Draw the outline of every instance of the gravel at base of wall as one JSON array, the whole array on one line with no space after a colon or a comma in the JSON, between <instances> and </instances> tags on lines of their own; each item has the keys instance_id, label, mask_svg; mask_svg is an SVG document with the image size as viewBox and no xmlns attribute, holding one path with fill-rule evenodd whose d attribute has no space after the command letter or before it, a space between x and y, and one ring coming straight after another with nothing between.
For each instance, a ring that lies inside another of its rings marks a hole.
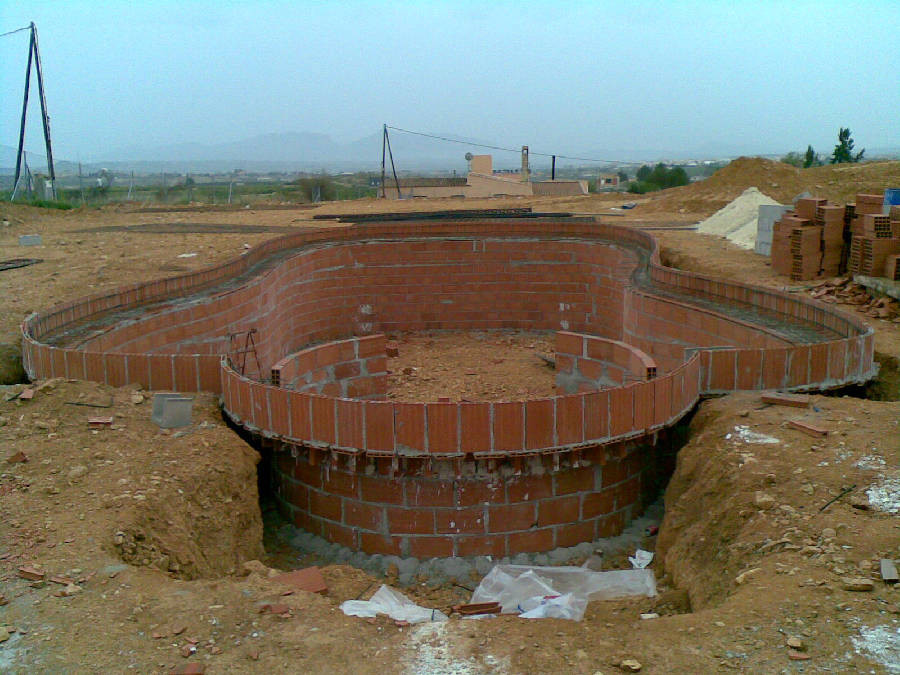
<instances>
[{"instance_id":1,"label":"gravel at base of wall","mask_svg":"<svg viewBox=\"0 0 900 675\"><path fill-rule=\"evenodd\" d=\"M571 560L584 558L601 550L606 557L625 551L631 553L642 544L646 528L652 525L659 525L663 516L663 504L661 499L647 507L643 516L633 520L623 532L618 536L556 549L543 553L523 553L500 559L487 556L420 559L378 554L371 555L342 546L287 524L278 529L278 538L304 555L313 554L326 563L348 564L378 576L384 576L391 566L396 566L398 573L397 585L405 588L415 583L425 583L430 587L438 587L447 583L456 583L467 586L487 574L496 563L507 564L550 566L567 565Z\"/></svg>"}]
</instances>

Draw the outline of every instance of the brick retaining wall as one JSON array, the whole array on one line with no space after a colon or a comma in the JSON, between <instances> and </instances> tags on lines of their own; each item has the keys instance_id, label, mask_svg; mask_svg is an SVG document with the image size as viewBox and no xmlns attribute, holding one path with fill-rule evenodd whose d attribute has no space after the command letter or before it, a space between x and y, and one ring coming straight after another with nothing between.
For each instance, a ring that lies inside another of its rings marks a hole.
<instances>
[{"instance_id":1,"label":"brick retaining wall","mask_svg":"<svg viewBox=\"0 0 900 675\"><path fill-rule=\"evenodd\" d=\"M364 550L425 556L536 551L616 533L640 507L648 454L636 449L688 412L702 394L762 388L810 389L864 382L875 373L873 331L860 320L810 299L660 266L655 241L645 232L609 225L562 221L388 223L304 232L273 239L220 266L59 305L23 322L23 360L29 376L90 379L116 386L136 382L150 389L219 392L228 417L276 446L278 498L294 522L328 538ZM376 399L384 393L384 332L425 330L510 329L558 331L558 368L582 390L529 401L404 403ZM228 334L255 328L260 372L238 373L227 360Z\"/></svg>"},{"instance_id":2,"label":"brick retaining wall","mask_svg":"<svg viewBox=\"0 0 900 675\"><path fill-rule=\"evenodd\" d=\"M387 459L352 465L310 464L306 453L277 452L274 470L277 501L282 514L296 526L344 546L374 553L421 557L492 555L500 557L524 551L544 551L618 534L630 519L640 515L654 482L644 476L653 453L649 445L622 444L593 449L582 458L583 465L554 467L547 455L537 455L521 462L517 469L474 476L429 475L424 461L408 460L392 477Z\"/></svg>"}]
</instances>

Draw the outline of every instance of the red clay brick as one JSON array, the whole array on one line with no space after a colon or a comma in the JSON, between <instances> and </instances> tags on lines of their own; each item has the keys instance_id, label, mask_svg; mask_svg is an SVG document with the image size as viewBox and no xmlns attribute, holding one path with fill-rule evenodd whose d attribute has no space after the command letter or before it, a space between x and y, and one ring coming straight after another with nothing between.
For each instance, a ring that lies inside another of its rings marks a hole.
<instances>
[{"instance_id":1,"label":"red clay brick","mask_svg":"<svg viewBox=\"0 0 900 675\"><path fill-rule=\"evenodd\" d=\"M309 411L310 410L309 397L305 395L294 392L289 392L290 399L291 433L292 437L298 439L309 439L311 436L311 425Z\"/></svg>"},{"instance_id":2,"label":"red clay brick","mask_svg":"<svg viewBox=\"0 0 900 675\"><path fill-rule=\"evenodd\" d=\"M602 518L597 519L597 527L596 538L602 538L611 537L619 535L624 527L624 516L622 512L618 512Z\"/></svg>"},{"instance_id":3,"label":"red clay brick","mask_svg":"<svg viewBox=\"0 0 900 675\"><path fill-rule=\"evenodd\" d=\"M525 405L526 437L526 449L539 449L554 446L554 432L555 428L554 413L555 407L553 399L528 400Z\"/></svg>"},{"instance_id":4,"label":"red clay brick","mask_svg":"<svg viewBox=\"0 0 900 675\"><path fill-rule=\"evenodd\" d=\"M399 450L425 451L425 405L416 403L394 403L394 422L396 438L395 447Z\"/></svg>"},{"instance_id":5,"label":"red clay brick","mask_svg":"<svg viewBox=\"0 0 900 675\"><path fill-rule=\"evenodd\" d=\"M335 442L335 399L318 396L312 396L311 415L311 433L312 439L330 444Z\"/></svg>"},{"instance_id":6,"label":"red clay brick","mask_svg":"<svg viewBox=\"0 0 900 675\"><path fill-rule=\"evenodd\" d=\"M451 507L455 505L455 487L452 481L440 479L429 480L417 478L405 480L406 497L408 506L425 506L434 508L441 507Z\"/></svg>"},{"instance_id":7,"label":"red clay brick","mask_svg":"<svg viewBox=\"0 0 900 675\"><path fill-rule=\"evenodd\" d=\"M320 569L317 565L303 569L299 569L272 577L273 581L297 590L320 594L327 594L328 588Z\"/></svg>"},{"instance_id":8,"label":"red clay brick","mask_svg":"<svg viewBox=\"0 0 900 675\"><path fill-rule=\"evenodd\" d=\"M492 533L497 532L508 532L526 530L534 526L537 521L535 503L519 503L510 505L491 505L488 509L488 531Z\"/></svg>"},{"instance_id":9,"label":"red clay brick","mask_svg":"<svg viewBox=\"0 0 900 675\"><path fill-rule=\"evenodd\" d=\"M334 377L339 380L355 377L360 375L361 371L359 362L354 361L334 365Z\"/></svg>"},{"instance_id":10,"label":"red clay brick","mask_svg":"<svg viewBox=\"0 0 900 675\"><path fill-rule=\"evenodd\" d=\"M493 450L522 450L524 446L524 407L522 403L493 403Z\"/></svg>"},{"instance_id":11,"label":"red clay brick","mask_svg":"<svg viewBox=\"0 0 900 675\"><path fill-rule=\"evenodd\" d=\"M336 444L344 447L359 448L364 448L364 410L365 402L361 401L338 399L336 405L338 436Z\"/></svg>"},{"instance_id":12,"label":"red clay brick","mask_svg":"<svg viewBox=\"0 0 900 675\"><path fill-rule=\"evenodd\" d=\"M328 493L358 499L359 488L358 483L358 478L356 474L331 468L322 472L322 490Z\"/></svg>"},{"instance_id":13,"label":"red clay brick","mask_svg":"<svg viewBox=\"0 0 900 675\"><path fill-rule=\"evenodd\" d=\"M461 557L481 555L485 555L501 557L506 555L506 535L497 535L495 536L472 536L458 537L456 540L456 554Z\"/></svg>"},{"instance_id":14,"label":"red clay brick","mask_svg":"<svg viewBox=\"0 0 900 675\"><path fill-rule=\"evenodd\" d=\"M585 440L598 439L609 437L609 414L608 410L609 402L609 394L606 390L602 392L586 393L584 399L584 420L585 426L584 430Z\"/></svg>"},{"instance_id":15,"label":"red clay brick","mask_svg":"<svg viewBox=\"0 0 900 675\"><path fill-rule=\"evenodd\" d=\"M584 339L582 335L576 333L564 331L557 331L555 341L555 351L558 353L569 354L577 356L583 355L584 351Z\"/></svg>"},{"instance_id":16,"label":"red clay brick","mask_svg":"<svg viewBox=\"0 0 900 675\"><path fill-rule=\"evenodd\" d=\"M545 528L522 532L511 533L507 535L507 555L513 555L520 552L538 552L551 550L555 547L554 542L554 533L553 528Z\"/></svg>"},{"instance_id":17,"label":"red clay brick","mask_svg":"<svg viewBox=\"0 0 900 675\"><path fill-rule=\"evenodd\" d=\"M348 526L357 527L372 531L381 531L382 529L384 514L384 507L372 505L367 503L351 500L345 500L344 504L343 517L344 524Z\"/></svg>"},{"instance_id":18,"label":"red clay brick","mask_svg":"<svg viewBox=\"0 0 900 675\"><path fill-rule=\"evenodd\" d=\"M365 405L366 410L365 441L366 450L385 451L392 451L394 447L394 411L392 403L367 401Z\"/></svg>"},{"instance_id":19,"label":"red clay brick","mask_svg":"<svg viewBox=\"0 0 900 675\"><path fill-rule=\"evenodd\" d=\"M450 537L440 536L413 536L408 538L409 555L420 559L436 557L449 557L453 555L453 541Z\"/></svg>"},{"instance_id":20,"label":"red clay brick","mask_svg":"<svg viewBox=\"0 0 900 675\"><path fill-rule=\"evenodd\" d=\"M457 504L462 507L488 503L501 503L505 502L505 491L503 482L499 481L469 480L462 480L457 482L456 486L457 490Z\"/></svg>"},{"instance_id":21,"label":"red clay brick","mask_svg":"<svg viewBox=\"0 0 900 675\"><path fill-rule=\"evenodd\" d=\"M538 503L538 527L545 527L562 523L570 523L578 520L580 511L580 496L576 495L543 500Z\"/></svg>"},{"instance_id":22,"label":"red clay brick","mask_svg":"<svg viewBox=\"0 0 900 675\"><path fill-rule=\"evenodd\" d=\"M804 408L809 408L810 396L803 394L795 394L775 392L764 392L761 396L762 402L768 404Z\"/></svg>"},{"instance_id":23,"label":"red clay brick","mask_svg":"<svg viewBox=\"0 0 900 675\"><path fill-rule=\"evenodd\" d=\"M542 475L528 475L507 479L506 483L509 502L534 501L532 500L542 499L553 496L553 478L551 474L547 473Z\"/></svg>"},{"instance_id":24,"label":"red clay brick","mask_svg":"<svg viewBox=\"0 0 900 675\"><path fill-rule=\"evenodd\" d=\"M575 523L564 525L560 525L555 528L556 532L555 543L556 547L568 547L576 545L580 543L593 541L594 538L595 524L592 520L587 522Z\"/></svg>"},{"instance_id":25,"label":"red clay brick","mask_svg":"<svg viewBox=\"0 0 900 675\"><path fill-rule=\"evenodd\" d=\"M555 486L555 494L559 496L577 492L594 490L594 469L591 465L582 467L565 469L553 475Z\"/></svg>"},{"instance_id":26,"label":"red clay brick","mask_svg":"<svg viewBox=\"0 0 900 675\"><path fill-rule=\"evenodd\" d=\"M586 520L605 515L613 511L615 503L615 494L611 489L606 489L599 492L590 493L582 495L581 515L581 519Z\"/></svg>"},{"instance_id":27,"label":"red clay brick","mask_svg":"<svg viewBox=\"0 0 900 675\"><path fill-rule=\"evenodd\" d=\"M440 534L472 534L486 531L483 506L482 508L440 509L435 512L436 532Z\"/></svg>"},{"instance_id":28,"label":"red clay brick","mask_svg":"<svg viewBox=\"0 0 900 675\"><path fill-rule=\"evenodd\" d=\"M489 403L483 402L479 403L459 403L461 437L460 450L465 453L490 451L491 447L491 421L490 416L491 408Z\"/></svg>"},{"instance_id":29,"label":"red clay brick","mask_svg":"<svg viewBox=\"0 0 900 675\"><path fill-rule=\"evenodd\" d=\"M561 445L580 443L584 440L584 431L583 408L585 395L578 394L561 397L557 399L556 410L557 443Z\"/></svg>"},{"instance_id":30,"label":"red clay brick","mask_svg":"<svg viewBox=\"0 0 900 675\"><path fill-rule=\"evenodd\" d=\"M404 486L405 480L394 478L367 476L364 475L359 477L360 489L361 498L368 502L383 503L387 504L400 505L404 503Z\"/></svg>"},{"instance_id":31,"label":"red clay brick","mask_svg":"<svg viewBox=\"0 0 900 675\"><path fill-rule=\"evenodd\" d=\"M328 519L337 522L341 522L342 518L341 498L321 492L317 490L310 490L309 495L309 512L313 515Z\"/></svg>"},{"instance_id":32,"label":"red clay brick","mask_svg":"<svg viewBox=\"0 0 900 675\"><path fill-rule=\"evenodd\" d=\"M789 420L789 425L809 435L815 437L825 437L828 433L827 429L809 422L798 420Z\"/></svg>"},{"instance_id":33,"label":"red clay brick","mask_svg":"<svg viewBox=\"0 0 900 675\"><path fill-rule=\"evenodd\" d=\"M370 554L395 555L402 555L401 546L402 539L398 536L390 536L360 531L358 535L360 549Z\"/></svg>"},{"instance_id":34,"label":"red clay brick","mask_svg":"<svg viewBox=\"0 0 900 675\"><path fill-rule=\"evenodd\" d=\"M387 507L387 514L390 532L400 534L435 534L435 525L434 512L430 510L425 510L410 508L403 508Z\"/></svg>"},{"instance_id":35,"label":"red clay brick","mask_svg":"<svg viewBox=\"0 0 900 675\"><path fill-rule=\"evenodd\" d=\"M633 428L633 389L628 387L609 390L610 400L610 436L618 436L630 432Z\"/></svg>"},{"instance_id":36,"label":"red clay brick","mask_svg":"<svg viewBox=\"0 0 900 675\"><path fill-rule=\"evenodd\" d=\"M428 437L428 447L430 453L453 453L458 451L458 408L456 404L450 403L430 403L426 406Z\"/></svg>"}]
</instances>

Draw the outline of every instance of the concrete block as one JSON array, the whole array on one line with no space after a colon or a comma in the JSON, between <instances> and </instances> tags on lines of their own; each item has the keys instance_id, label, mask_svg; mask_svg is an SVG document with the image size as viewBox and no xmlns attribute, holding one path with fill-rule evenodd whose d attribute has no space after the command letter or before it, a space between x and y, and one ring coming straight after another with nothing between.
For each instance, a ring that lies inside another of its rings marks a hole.
<instances>
[{"instance_id":1,"label":"concrete block","mask_svg":"<svg viewBox=\"0 0 900 675\"><path fill-rule=\"evenodd\" d=\"M162 428L178 428L190 425L193 399L176 393L154 393L152 416L152 421Z\"/></svg>"},{"instance_id":2,"label":"concrete block","mask_svg":"<svg viewBox=\"0 0 900 675\"><path fill-rule=\"evenodd\" d=\"M29 234L25 235L19 235L19 246L35 246L42 245L42 239L41 235L37 234Z\"/></svg>"},{"instance_id":3,"label":"concrete block","mask_svg":"<svg viewBox=\"0 0 900 675\"><path fill-rule=\"evenodd\" d=\"M790 207L782 205L759 205L758 216L757 236L755 248L755 253L767 256L771 254L772 236L773 226Z\"/></svg>"}]
</instances>

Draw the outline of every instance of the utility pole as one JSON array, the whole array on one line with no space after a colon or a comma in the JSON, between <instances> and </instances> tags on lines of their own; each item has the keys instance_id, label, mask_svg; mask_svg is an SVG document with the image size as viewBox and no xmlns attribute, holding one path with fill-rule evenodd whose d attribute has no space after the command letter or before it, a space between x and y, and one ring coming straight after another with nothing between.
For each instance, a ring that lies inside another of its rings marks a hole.
<instances>
[{"instance_id":1,"label":"utility pole","mask_svg":"<svg viewBox=\"0 0 900 675\"><path fill-rule=\"evenodd\" d=\"M387 127L385 123L383 126L383 142L381 166L381 193L382 198L386 198L385 176L386 168L386 154L387 132Z\"/></svg>"},{"instance_id":2,"label":"utility pole","mask_svg":"<svg viewBox=\"0 0 900 675\"><path fill-rule=\"evenodd\" d=\"M79 183L79 187L81 198L81 205L84 206L85 202L85 198L83 186L82 175L82 165L79 161L78 169Z\"/></svg>"},{"instance_id":3,"label":"utility pole","mask_svg":"<svg viewBox=\"0 0 900 675\"><path fill-rule=\"evenodd\" d=\"M21 174L25 151L24 144L32 65L34 65L38 86L47 163L50 182L50 197L55 199L55 171L53 159L49 117L44 87L41 61L39 51L36 25L32 21L29 26L30 30L29 46L21 120L13 194L14 199Z\"/></svg>"},{"instance_id":4,"label":"utility pole","mask_svg":"<svg viewBox=\"0 0 900 675\"><path fill-rule=\"evenodd\" d=\"M386 144L388 156L391 164L393 176L397 192L397 198L402 199L401 191L397 175L388 134L386 124L384 130L384 140ZM386 189L384 195L386 196Z\"/></svg>"}]
</instances>

